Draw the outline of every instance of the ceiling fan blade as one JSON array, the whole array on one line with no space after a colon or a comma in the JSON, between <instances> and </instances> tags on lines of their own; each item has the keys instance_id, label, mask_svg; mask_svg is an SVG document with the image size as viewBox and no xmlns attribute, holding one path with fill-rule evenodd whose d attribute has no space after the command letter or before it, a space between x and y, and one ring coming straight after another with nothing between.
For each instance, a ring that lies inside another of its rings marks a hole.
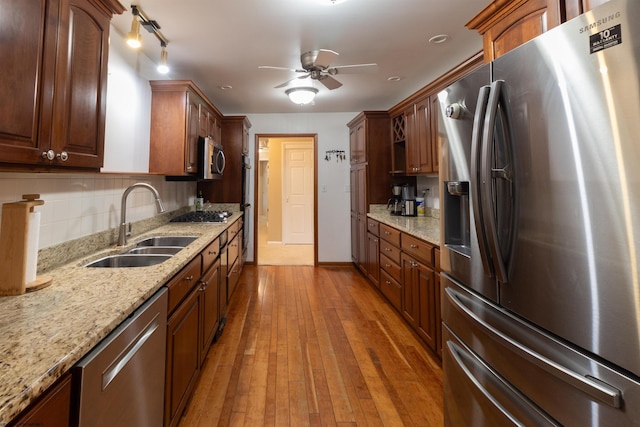
<instances>
[{"instance_id":1,"label":"ceiling fan blade","mask_svg":"<svg viewBox=\"0 0 640 427\"><path fill-rule=\"evenodd\" d=\"M339 55L338 53L333 51L324 49L320 49L314 61L314 65L323 69L328 68L330 65Z\"/></svg>"},{"instance_id":2,"label":"ceiling fan blade","mask_svg":"<svg viewBox=\"0 0 640 427\"><path fill-rule=\"evenodd\" d=\"M296 72L301 72L306 73L307 71L303 69L296 69L284 67L272 66L258 66L259 69L267 69L282 70Z\"/></svg>"},{"instance_id":3,"label":"ceiling fan blade","mask_svg":"<svg viewBox=\"0 0 640 427\"><path fill-rule=\"evenodd\" d=\"M332 77L327 75L324 75L318 79L322 84L330 90L336 89L342 86L342 83Z\"/></svg>"},{"instance_id":4,"label":"ceiling fan blade","mask_svg":"<svg viewBox=\"0 0 640 427\"><path fill-rule=\"evenodd\" d=\"M275 88L280 88L285 87L295 80L300 79L308 78L310 75L311 74L307 74L305 75L296 77L285 82L281 84L274 87Z\"/></svg>"},{"instance_id":5,"label":"ceiling fan blade","mask_svg":"<svg viewBox=\"0 0 640 427\"><path fill-rule=\"evenodd\" d=\"M370 63L368 64L361 64L347 65L331 67L328 71L331 75L340 74L344 74L367 73L376 73L378 70L378 65L375 63Z\"/></svg>"}]
</instances>

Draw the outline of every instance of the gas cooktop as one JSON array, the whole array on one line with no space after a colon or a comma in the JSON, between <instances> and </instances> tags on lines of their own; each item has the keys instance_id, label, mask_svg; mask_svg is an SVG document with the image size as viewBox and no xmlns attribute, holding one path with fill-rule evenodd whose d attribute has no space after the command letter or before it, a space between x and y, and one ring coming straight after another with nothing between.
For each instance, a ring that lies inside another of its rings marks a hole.
<instances>
[{"instance_id":1,"label":"gas cooktop","mask_svg":"<svg viewBox=\"0 0 640 427\"><path fill-rule=\"evenodd\" d=\"M232 212L224 211L192 211L176 217L171 220L171 222L225 222Z\"/></svg>"}]
</instances>

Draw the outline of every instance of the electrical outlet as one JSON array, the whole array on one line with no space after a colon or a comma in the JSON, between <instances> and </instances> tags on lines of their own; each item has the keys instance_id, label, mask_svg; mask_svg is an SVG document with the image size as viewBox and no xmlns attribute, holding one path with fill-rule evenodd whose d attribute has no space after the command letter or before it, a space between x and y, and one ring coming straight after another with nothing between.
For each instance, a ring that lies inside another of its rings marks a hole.
<instances>
[{"instance_id":1,"label":"electrical outlet","mask_svg":"<svg viewBox=\"0 0 640 427\"><path fill-rule=\"evenodd\" d=\"M350 185L345 185L344 187L344 191L347 193L351 192L350 191Z\"/></svg>"},{"instance_id":2,"label":"electrical outlet","mask_svg":"<svg viewBox=\"0 0 640 427\"><path fill-rule=\"evenodd\" d=\"M321 187L321 192L326 193L327 191L327 186L326 184L322 184Z\"/></svg>"}]
</instances>

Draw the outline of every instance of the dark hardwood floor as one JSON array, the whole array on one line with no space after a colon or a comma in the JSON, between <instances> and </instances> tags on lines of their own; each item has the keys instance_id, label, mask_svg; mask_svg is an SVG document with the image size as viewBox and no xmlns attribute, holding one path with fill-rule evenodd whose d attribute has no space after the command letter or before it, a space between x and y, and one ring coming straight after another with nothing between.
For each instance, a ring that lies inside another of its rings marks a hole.
<instances>
[{"instance_id":1,"label":"dark hardwood floor","mask_svg":"<svg viewBox=\"0 0 640 427\"><path fill-rule=\"evenodd\" d=\"M210 350L196 390L181 420L180 427L227 425L241 426L372 425L443 426L441 365L436 356L424 348L417 337L363 276L352 267L248 266L244 270L229 308L228 322L222 335Z\"/></svg>"}]
</instances>

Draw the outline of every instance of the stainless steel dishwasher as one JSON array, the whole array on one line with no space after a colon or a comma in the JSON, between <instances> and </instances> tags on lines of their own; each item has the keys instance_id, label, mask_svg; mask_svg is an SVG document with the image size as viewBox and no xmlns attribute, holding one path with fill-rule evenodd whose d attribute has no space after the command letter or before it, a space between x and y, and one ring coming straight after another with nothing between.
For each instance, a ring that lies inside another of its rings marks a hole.
<instances>
[{"instance_id":1,"label":"stainless steel dishwasher","mask_svg":"<svg viewBox=\"0 0 640 427\"><path fill-rule=\"evenodd\" d=\"M74 367L74 380L79 389L78 423L79 427L116 426L162 426L165 374L166 332L168 293L166 288L162 288L139 308L91 351Z\"/></svg>"}]
</instances>

